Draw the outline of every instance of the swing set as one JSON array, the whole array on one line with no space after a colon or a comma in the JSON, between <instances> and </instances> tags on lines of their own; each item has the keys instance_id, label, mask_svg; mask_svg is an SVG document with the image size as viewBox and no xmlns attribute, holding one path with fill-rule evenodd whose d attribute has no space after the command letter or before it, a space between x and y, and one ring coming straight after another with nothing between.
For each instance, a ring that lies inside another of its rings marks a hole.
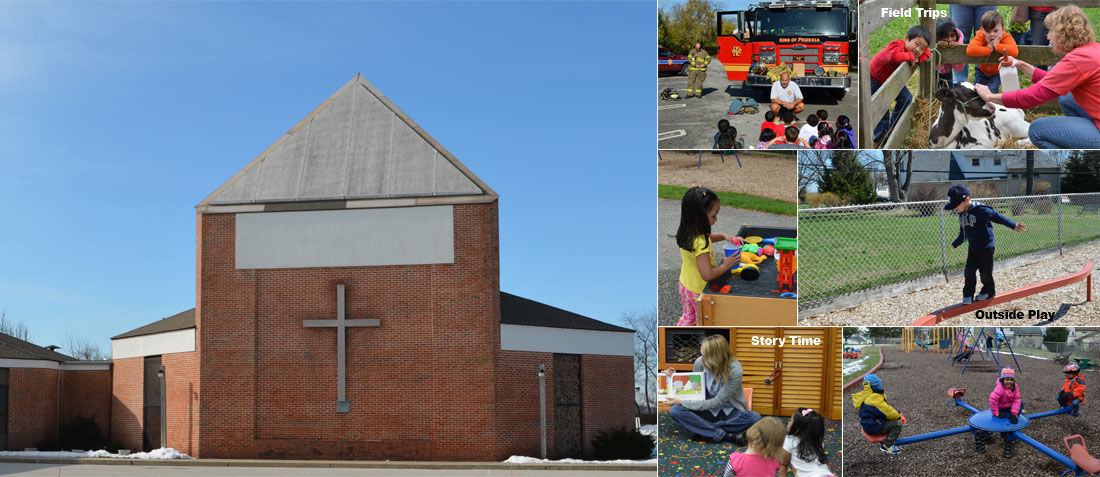
<instances>
[{"instance_id":1,"label":"swing set","mask_svg":"<svg viewBox=\"0 0 1100 477\"><path fill-rule=\"evenodd\" d=\"M966 355L961 374L964 374L975 352L979 355L980 359L984 361L993 361L999 370L1002 366L999 355L1002 347L1007 348L1007 352L1012 358L1017 370L1021 370L1011 345L1005 338L1003 327L994 327L990 333L985 332L985 327L979 328L976 334L973 328L965 327L944 327L922 328L907 327L902 329L902 350L908 354L918 348L935 352L948 354L952 367L962 359L958 356L969 348L970 352Z\"/></svg>"}]
</instances>

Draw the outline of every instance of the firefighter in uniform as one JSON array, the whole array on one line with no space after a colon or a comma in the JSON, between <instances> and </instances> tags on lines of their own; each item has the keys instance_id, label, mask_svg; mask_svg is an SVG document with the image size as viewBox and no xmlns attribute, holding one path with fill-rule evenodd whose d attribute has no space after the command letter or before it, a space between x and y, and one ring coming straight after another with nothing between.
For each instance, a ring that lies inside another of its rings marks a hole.
<instances>
[{"instance_id":1,"label":"firefighter in uniform","mask_svg":"<svg viewBox=\"0 0 1100 477\"><path fill-rule=\"evenodd\" d=\"M689 70L688 81L688 85L685 97L690 98L694 96L702 97L702 89L706 74L707 67L710 62L711 58L708 52L702 48L700 42L695 42L695 48L688 53Z\"/></svg>"}]
</instances>

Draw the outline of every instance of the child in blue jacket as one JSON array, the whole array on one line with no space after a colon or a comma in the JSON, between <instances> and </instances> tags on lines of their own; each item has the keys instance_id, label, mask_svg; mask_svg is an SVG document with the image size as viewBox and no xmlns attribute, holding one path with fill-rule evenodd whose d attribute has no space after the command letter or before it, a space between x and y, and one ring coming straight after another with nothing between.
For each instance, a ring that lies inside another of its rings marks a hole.
<instances>
[{"instance_id":1,"label":"child in blue jacket","mask_svg":"<svg viewBox=\"0 0 1100 477\"><path fill-rule=\"evenodd\" d=\"M903 415L887 403L881 380L876 374L869 374L864 377L862 391L852 394L853 404L857 412L862 427L865 432L872 435L885 434L888 435L878 448L883 452L895 455L901 451L894 444L900 435L906 421Z\"/></svg>"},{"instance_id":2,"label":"child in blue jacket","mask_svg":"<svg viewBox=\"0 0 1100 477\"><path fill-rule=\"evenodd\" d=\"M969 242L969 249L964 274L963 303L968 304L977 301L994 298L996 291L992 273L995 244L992 223L998 223L1021 233L1027 229L1026 224L1014 222L987 205L971 200L969 189L963 185L953 185L948 192L949 200L944 210L954 209L960 212L960 233L951 246L955 249L965 241ZM982 288L977 296L973 295L976 284L975 272L980 272Z\"/></svg>"}]
</instances>

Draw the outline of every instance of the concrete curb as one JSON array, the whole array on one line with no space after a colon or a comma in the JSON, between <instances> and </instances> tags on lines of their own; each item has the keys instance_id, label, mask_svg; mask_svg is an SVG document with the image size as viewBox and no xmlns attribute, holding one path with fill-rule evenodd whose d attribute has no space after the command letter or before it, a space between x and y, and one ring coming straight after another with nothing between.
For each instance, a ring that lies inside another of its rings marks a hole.
<instances>
[{"instance_id":1,"label":"concrete curb","mask_svg":"<svg viewBox=\"0 0 1100 477\"><path fill-rule=\"evenodd\" d=\"M881 347L876 348L879 354L879 360L877 364L868 371L862 375L855 379L844 384L843 387L842 392L847 392L853 388L861 383L864 377L868 374L874 373L876 371L882 366L884 359Z\"/></svg>"},{"instance_id":2,"label":"concrete curb","mask_svg":"<svg viewBox=\"0 0 1100 477\"><path fill-rule=\"evenodd\" d=\"M0 457L0 462L7 463L45 464L56 465L123 465L158 466L193 467L278 467L301 468L349 468L372 469L429 469L452 470L517 470L622 471L656 471L656 464L581 464L549 463L515 464L511 463L489 462L369 461L281 460L237 459L189 459L153 460L110 458L47 458L25 457Z\"/></svg>"}]
</instances>

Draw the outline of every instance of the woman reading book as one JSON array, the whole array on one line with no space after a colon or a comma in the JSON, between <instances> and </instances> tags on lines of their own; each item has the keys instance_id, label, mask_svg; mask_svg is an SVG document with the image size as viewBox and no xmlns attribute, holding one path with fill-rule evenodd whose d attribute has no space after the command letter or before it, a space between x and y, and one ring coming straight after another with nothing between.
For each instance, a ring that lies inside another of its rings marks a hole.
<instances>
[{"instance_id":1,"label":"woman reading book","mask_svg":"<svg viewBox=\"0 0 1100 477\"><path fill-rule=\"evenodd\" d=\"M700 348L701 356L694 361L693 372L703 372L706 399L685 401L671 395L664 401L670 404L669 417L675 422L700 438L716 442L729 441L739 446L746 445L744 431L761 419L761 415L748 409L748 404L742 388L743 367L732 353L726 339L720 335L712 335L703 340ZM664 372L671 378L675 370L670 368Z\"/></svg>"}]
</instances>

